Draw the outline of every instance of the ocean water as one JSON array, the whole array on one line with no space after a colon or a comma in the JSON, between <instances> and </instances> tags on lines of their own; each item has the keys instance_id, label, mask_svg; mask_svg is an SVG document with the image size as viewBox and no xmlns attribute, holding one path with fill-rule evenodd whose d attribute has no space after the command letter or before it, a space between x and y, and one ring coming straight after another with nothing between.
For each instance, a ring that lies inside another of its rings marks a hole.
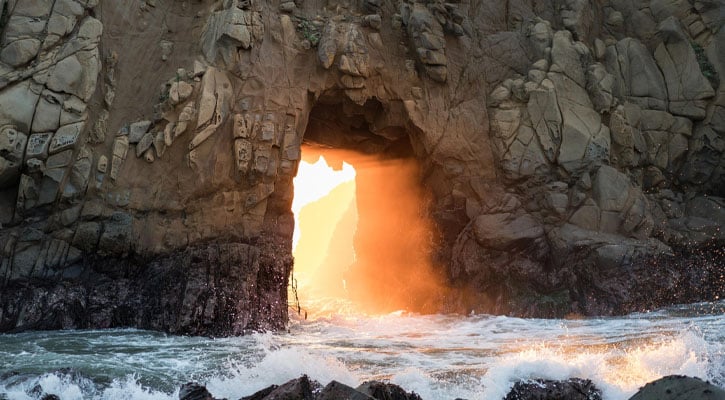
<instances>
[{"instance_id":1,"label":"ocean water","mask_svg":"<svg viewBox=\"0 0 725 400\"><path fill-rule=\"evenodd\" d=\"M325 384L333 379L354 386L371 379L390 381L429 400L462 398L469 399L502 399L516 380L535 378L561 379L575 377L592 379L608 400L627 399L647 382L672 373L698 376L725 388L725 301L673 307L668 309L622 317L567 320L524 319L484 315L418 315L400 312L377 316L368 316L340 311L321 311L306 319L295 315L286 333L267 333L231 338L180 337L138 330L32 332L0 336L0 399L38 399L45 393L55 394L64 399L178 399L178 387L189 380L205 384L214 396L237 399L272 384L279 384L304 374Z\"/></svg>"}]
</instances>

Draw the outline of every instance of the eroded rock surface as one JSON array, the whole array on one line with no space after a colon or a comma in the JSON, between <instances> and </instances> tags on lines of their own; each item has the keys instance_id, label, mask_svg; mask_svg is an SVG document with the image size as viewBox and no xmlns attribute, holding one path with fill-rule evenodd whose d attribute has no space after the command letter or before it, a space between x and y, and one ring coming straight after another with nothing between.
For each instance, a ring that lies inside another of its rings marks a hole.
<instances>
[{"instance_id":1,"label":"eroded rock surface","mask_svg":"<svg viewBox=\"0 0 725 400\"><path fill-rule=\"evenodd\" d=\"M725 264L720 250L725 239L725 41L721 1L444 2L439 0L291 1L216 0L204 2L79 0L3 0L0 9L0 331L78 327L134 326L183 333L222 335L282 327L287 317L286 285L291 268L292 186L303 142L417 160L431 202L426 206L435 223L436 263L455 291L442 310L493 312L543 316L621 313L673 303L725 297Z\"/></svg>"}]
</instances>

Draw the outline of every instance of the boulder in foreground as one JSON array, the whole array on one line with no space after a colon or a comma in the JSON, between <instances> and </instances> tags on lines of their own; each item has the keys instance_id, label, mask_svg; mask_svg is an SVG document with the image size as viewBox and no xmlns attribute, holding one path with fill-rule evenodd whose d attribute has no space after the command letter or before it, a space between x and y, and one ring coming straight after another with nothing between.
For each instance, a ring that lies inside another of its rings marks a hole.
<instances>
[{"instance_id":1,"label":"boulder in foreground","mask_svg":"<svg viewBox=\"0 0 725 400\"><path fill-rule=\"evenodd\" d=\"M715 386L698 378L675 375L671 375L649 383L639 390L630 400L725 400L725 390Z\"/></svg>"}]
</instances>

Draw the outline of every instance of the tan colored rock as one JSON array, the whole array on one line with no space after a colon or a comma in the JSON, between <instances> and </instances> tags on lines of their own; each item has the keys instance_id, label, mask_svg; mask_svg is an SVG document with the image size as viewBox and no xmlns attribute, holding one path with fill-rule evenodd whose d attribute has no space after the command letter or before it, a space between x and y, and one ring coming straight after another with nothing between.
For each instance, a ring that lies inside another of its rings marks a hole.
<instances>
[{"instance_id":1,"label":"tan colored rock","mask_svg":"<svg viewBox=\"0 0 725 400\"><path fill-rule=\"evenodd\" d=\"M338 43L342 41L341 37L342 33L341 31L342 27L338 28L338 25L331 19L326 25L322 33L318 44L317 57L319 62L325 69L329 69L333 64L338 51Z\"/></svg>"},{"instance_id":2,"label":"tan colored rock","mask_svg":"<svg viewBox=\"0 0 725 400\"><path fill-rule=\"evenodd\" d=\"M590 199L589 201L581 206L572 215L569 220L570 223L587 230L594 231L599 231L600 223L600 214L601 212L598 206Z\"/></svg>"},{"instance_id":3,"label":"tan colored rock","mask_svg":"<svg viewBox=\"0 0 725 400\"><path fill-rule=\"evenodd\" d=\"M106 155L101 155L98 160L97 167L97 171L100 173L104 174L107 172L108 166L108 159Z\"/></svg>"},{"instance_id":4,"label":"tan colored rock","mask_svg":"<svg viewBox=\"0 0 725 400\"><path fill-rule=\"evenodd\" d=\"M543 229L538 221L528 214L517 216L503 212L502 214L494 214L482 215L476 218L474 228L475 236L478 243L485 247L503 250L519 245L525 246L527 242L531 242L539 239L543 237L544 233Z\"/></svg>"},{"instance_id":5,"label":"tan colored rock","mask_svg":"<svg viewBox=\"0 0 725 400\"><path fill-rule=\"evenodd\" d=\"M552 64L558 66L561 70L566 75L580 86L585 87L586 83L585 72L582 68L582 58L574 43L571 32L567 31L559 31L554 34L551 51L551 56Z\"/></svg>"},{"instance_id":6,"label":"tan colored rock","mask_svg":"<svg viewBox=\"0 0 725 400\"><path fill-rule=\"evenodd\" d=\"M140 157L146 153L150 149L153 144L155 137L155 133L146 133L139 141L136 145L136 157Z\"/></svg>"},{"instance_id":7,"label":"tan colored rock","mask_svg":"<svg viewBox=\"0 0 725 400\"><path fill-rule=\"evenodd\" d=\"M78 122L85 121L87 117L87 104L75 96L69 96L62 104L60 119L60 125L66 125ZM107 113L102 111L99 120L102 119L107 118Z\"/></svg>"},{"instance_id":8,"label":"tan colored rock","mask_svg":"<svg viewBox=\"0 0 725 400\"><path fill-rule=\"evenodd\" d=\"M257 41L261 40L264 33L264 24L259 12L251 10L241 10L235 7L215 12L210 15L201 39L202 47L205 56L208 61L213 63L220 55L226 64L230 64L236 61L236 52L237 48L248 49Z\"/></svg>"},{"instance_id":9,"label":"tan colored rock","mask_svg":"<svg viewBox=\"0 0 725 400\"><path fill-rule=\"evenodd\" d=\"M48 157L48 151L53 133L36 133L29 136L25 155L26 159L35 158L44 159Z\"/></svg>"},{"instance_id":10,"label":"tan colored rock","mask_svg":"<svg viewBox=\"0 0 725 400\"><path fill-rule=\"evenodd\" d=\"M694 51L687 36L682 30L678 21L671 16L659 25L660 34L665 38L664 42L658 46L655 52L655 58L664 75L669 101L669 111L676 115L680 115L696 119L705 119L707 99L712 98L715 93L709 82L702 74Z\"/></svg>"},{"instance_id":11,"label":"tan colored rock","mask_svg":"<svg viewBox=\"0 0 725 400\"><path fill-rule=\"evenodd\" d=\"M7 126L0 127L0 188L5 188L11 185L15 185L20 178L21 170L23 165L25 148L27 140L27 136L23 133L18 131L14 126Z\"/></svg>"},{"instance_id":12,"label":"tan colored rock","mask_svg":"<svg viewBox=\"0 0 725 400\"><path fill-rule=\"evenodd\" d=\"M61 105L63 101L62 97L51 91L44 90L37 105L31 129L32 132L55 132L59 127L60 123Z\"/></svg>"},{"instance_id":13,"label":"tan colored rock","mask_svg":"<svg viewBox=\"0 0 725 400\"><path fill-rule=\"evenodd\" d=\"M84 39L92 43L98 43L103 32L103 24L98 20L94 18L89 16L82 20L79 28L78 37Z\"/></svg>"},{"instance_id":14,"label":"tan colored rock","mask_svg":"<svg viewBox=\"0 0 725 400\"><path fill-rule=\"evenodd\" d=\"M134 144L140 142L142 138L146 135L150 128L152 123L147 120L142 121L138 121L133 123L129 125L129 129L128 138L129 143Z\"/></svg>"},{"instance_id":15,"label":"tan colored rock","mask_svg":"<svg viewBox=\"0 0 725 400\"><path fill-rule=\"evenodd\" d=\"M210 68L205 75L202 84L202 91L200 96L198 117L197 122L197 127L202 129L192 140L189 144L189 149L192 150L198 146L216 132L219 127L225 121L229 114L232 96L232 85L226 73L213 68Z\"/></svg>"},{"instance_id":16,"label":"tan colored rock","mask_svg":"<svg viewBox=\"0 0 725 400\"><path fill-rule=\"evenodd\" d=\"M572 80L563 74L549 72L548 77L553 83L556 90L559 107L562 113L561 143L557 160L560 165L571 172L583 167L609 159L609 152L611 144L609 129L601 124L601 117L593 108L591 101L586 91Z\"/></svg>"},{"instance_id":17,"label":"tan colored rock","mask_svg":"<svg viewBox=\"0 0 725 400\"><path fill-rule=\"evenodd\" d=\"M29 131L31 127L36 105L41 94L42 86L33 83L29 80L14 85L0 92L0 122L10 123L17 126L22 131Z\"/></svg>"},{"instance_id":18,"label":"tan colored rock","mask_svg":"<svg viewBox=\"0 0 725 400\"><path fill-rule=\"evenodd\" d=\"M237 138L234 143L234 151L236 162L236 169L239 174L244 175L249 171L250 162L251 162L253 154L253 150L252 143L248 140L241 138Z\"/></svg>"},{"instance_id":19,"label":"tan colored rock","mask_svg":"<svg viewBox=\"0 0 725 400\"><path fill-rule=\"evenodd\" d=\"M177 81L172 84L169 90L169 99L172 105L175 105L183 102L190 97L193 91L193 86L187 82L181 81Z\"/></svg>"},{"instance_id":20,"label":"tan colored rock","mask_svg":"<svg viewBox=\"0 0 725 400\"><path fill-rule=\"evenodd\" d=\"M605 64L608 72L614 75L615 79L613 90L615 96L627 100L644 108L663 110L667 110L667 89L661 72L647 48L637 39L626 38L607 48Z\"/></svg>"},{"instance_id":21,"label":"tan colored rock","mask_svg":"<svg viewBox=\"0 0 725 400\"><path fill-rule=\"evenodd\" d=\"M83 80L83 67L77 57L73 55L62 60L56 64L50 77L47 83L48 88L57 92L63 92L71 94L78 94Z\"/></svg>"},{"instance_id":22,"label":"tan colored rock","mask_svg":"<svg viewBox=\"0 0 725 400\"><path fill-rule=\"evenodd\" d=\"M143 155L145 161L149 163L153 163L155 160L154 152L153 149L149 148Z\"/></svg>"},{"instance_id":23,"label":"tan colored rock","mask_svg":"<svg viewBox=\"0 0 725 400\"><path fill-rule=\"evenodd\" d=\"M62 127L56 131L50 144L49 151L50 154L54 154L61 151L75 147L77 142L85 125L84 121L76 124L67 125Z\"/></svg>"},{"instance_id":24,"label":"tan colored rock","mask_svg":"<svg viewBox=\"0 0 725 400\"><path fill-rule=\"evenodd\" d=\"M161 131L155 133L153 144L154 149L158 158L162 157L163 156L165 152L167 147L165 141L165 132Z\"/></svg>"},{"instance_id":25,"label":"tan colored rock","mask_svg":"<svg viewBox=\"0 0 725 400\"><path fill-rule=\"evenodd\" d=\"M39 40L34 38L25 39L17 40L7 45L0 50L0 61L14 67L19 67L32 61L37 55L41 44Z\"/></svg>"},{"instance_id":26,"label":"tan colored rock","mask_svg":"<svg viewBox=\"0 0 725 400\"><path fill-rule=\"evenodd\" d=\"M555 162L561 141L562 119L561 112L558 105L556 93L553 88L547 89L542 88L532 91L529 95L529 100L527 104L527 109L540 144L545 156L551 162Z\"/></svg>"},{"instance_id":27,"label":"tan colored rock","mask_svg":"<svg viewBox=\"0 0 725 400\"><path fill-rule=\"evenodd\" d=\"M73 150L69 149L52 155L47 158L46 163L46 168L59 168L66 167L70 165L73 158Z\"/></svg>"},{"instance_id":28,"label":"tan colored rock","mask_svg":"<svg viewBox=\"0 0 725 400\"><path fill-rule=\"evenodd\" d=\"M117 136L114 141L112 152L113 156L125 160L129 146L128 136Z\"/></svg>"},{"instance_id":29,"label":"tan colored rock","mask_svg":"<svg viewBox=\"0 0 725 400\"><path fill-rule=\"evenodd\" d=\"M593 181L593 195L596 202L603 211L613 211L618 212L623 211L627 201L628 195L631 185L628 177L610 166L601 166L597 172Z\"/></svg>"}]
</instances>

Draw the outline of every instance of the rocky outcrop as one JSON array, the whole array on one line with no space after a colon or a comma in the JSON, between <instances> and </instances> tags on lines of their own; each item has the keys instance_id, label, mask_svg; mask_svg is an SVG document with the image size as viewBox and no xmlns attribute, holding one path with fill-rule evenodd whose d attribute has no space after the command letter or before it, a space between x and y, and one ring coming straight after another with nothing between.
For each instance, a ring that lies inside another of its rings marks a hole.
<instances>
[{"instance_id":1,"label":"rocky outcrop","mask_svg":"<svg viewBox=\"0 0 725 400\"><path fill-rule=\"evenodd\" d=\"M696 378L681 376L668 376L649 383L639 390L630 400L647 400L651 399L668 400L689 399L687 400L721 399L725 399L725 390Z\"/></svg>"},{"instance_id":2,"label":"rocky outcrop","mask_svg":"<svg viewBox=\"0 0 725 400\"><path fill-rule=\"evenodd\" d=\"M311 400L337 400L341 399L356 400L422 400L415 392L409 393L397 385L375 381L365 382L356 389L336 381L332 381L323 387L319 382L312 380L304 374L303 376L280 385L273 385L240 399L241 400L271 400L288 399ZM215 400L205 387L195 383L187 383L180 388L179 400Z\"/></svg>"},{"instance_id":3,"label":"rocky outcrop","mask_svg":"<svg viewBox=\"0 0 725 400\"><path fill-rule=\"evenodd\" d=\"M602 396L601 392L590 380L586 380L575 378L563 381L556 381L539 379L530 381L518 381L507 395L504 400L559 400L563 399L570 400L601 400Z\"/></svg>"},{"instance_id":4,"label":"rocky outcrop","mask_svg":"<svg viewBox=\"0 0 725 400\"><path fill-rule=\"evenodd\" d=\"M185 333L222 335L282 326L287 319L285 287L291 266L292 184L304 142L417 161L421 183L431 200L425 211L433 217L436 264L454 289L442 309L546 316L626 312L676 301L698 301L725 295L722 255L716 255L724 236L725 68L721 4L715 1L671 2L568 1L548 3L521 1L472 3L431 0L328 0L320 2L227 0L196 2L59 0L52 2L7 0L0 2L0 325L3 331L68 327L136 326ZM689 272L694 259L704 263Z\"/></svg>"}]
</instances>

